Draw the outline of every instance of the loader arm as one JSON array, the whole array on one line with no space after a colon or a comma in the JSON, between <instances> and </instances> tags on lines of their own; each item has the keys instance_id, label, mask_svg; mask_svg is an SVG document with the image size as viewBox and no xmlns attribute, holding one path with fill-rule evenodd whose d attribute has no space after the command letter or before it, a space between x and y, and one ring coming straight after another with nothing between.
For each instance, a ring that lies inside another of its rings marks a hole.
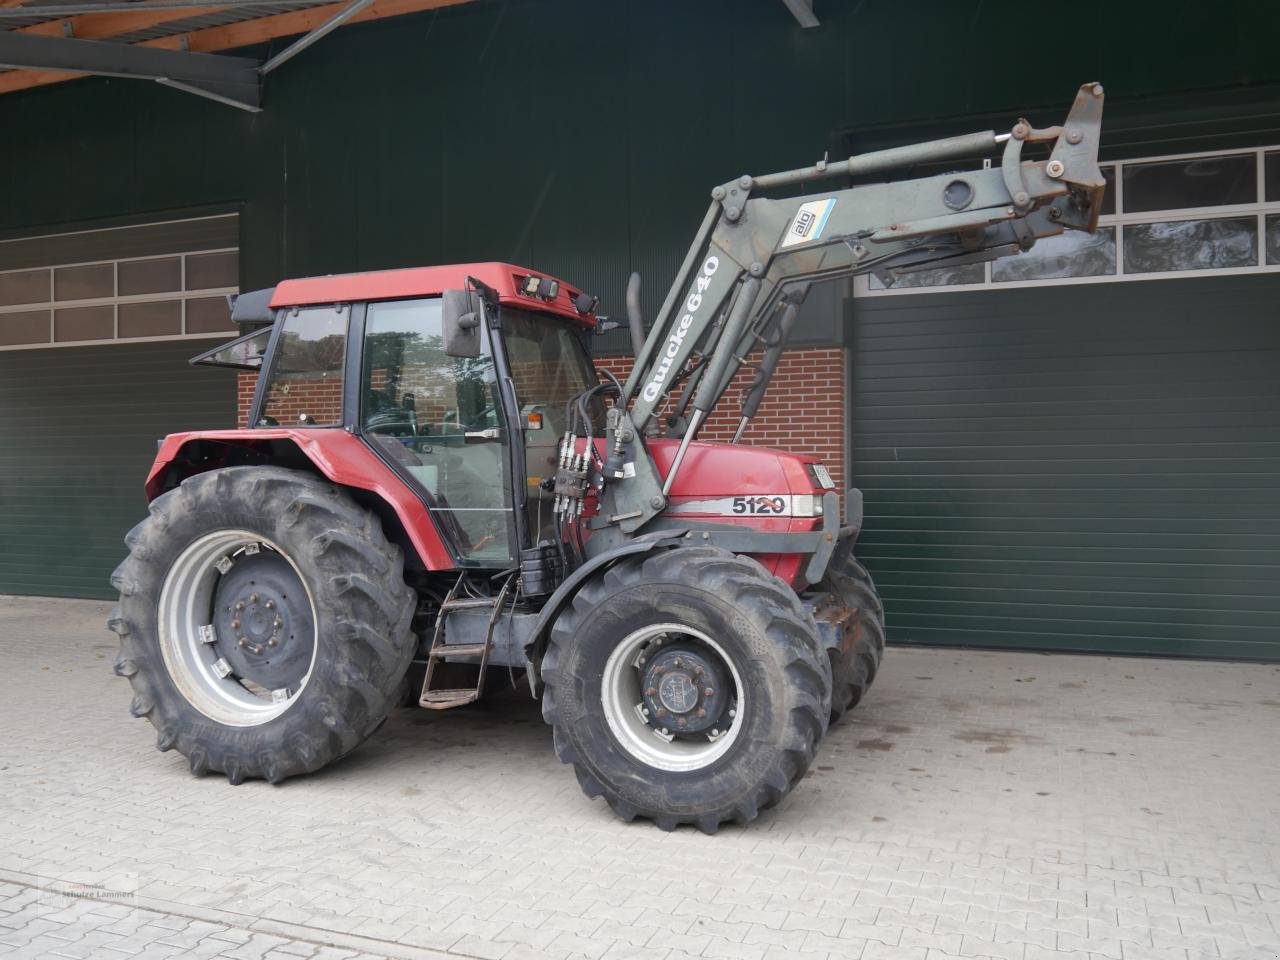
<instances>
[{"instance_id":1,"label":"loader arm","mask_svg":"<svg viewBox=\"0 0 1280 960\"><path fill-rule=\"evenodd\" d=\"M1038 239L1073 229L1090 232L1096 228L1105 183L1097 163L1103 96L1101 84L1082 85L1063 125L1038 130L1022 119L1005 135L989 131L860 155L844 161L756 177L746 176L715 188L707 214L641 349L610 421L613 454L602 470L601 519L631 533L661 512L688 445L751 351L763 344L765 356L744 399L739 435L760 402L807 290L813 282L874 271L890 282L900 272L991 260L1030 249ZM758 193L886 172L905 166L998 153L1001 160L982 169L770 199ZM669 390L683 379L686 391L665 426L682 444L665 478L660 478L642 442ZM1052 146L1047 159L1023 159L1023 147L1038 143Z\"/></svg>"}]
</instances>

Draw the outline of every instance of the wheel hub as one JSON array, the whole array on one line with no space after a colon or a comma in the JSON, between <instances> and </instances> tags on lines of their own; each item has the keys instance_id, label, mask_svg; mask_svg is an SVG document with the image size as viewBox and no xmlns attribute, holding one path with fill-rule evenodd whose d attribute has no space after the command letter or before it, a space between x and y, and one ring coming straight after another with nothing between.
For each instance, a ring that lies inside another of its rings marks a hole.
<instances>
[{"instance_id":1,"label":"wheel hub","mask_svg":"<svg viewBox=\"0 0 1280 960\"><path fill-rule=\"evenodd\" d=\"M718 725L731 697L731 687L721 665L713 658L689 645L677 643L662 648L647 659L642 668L641 687L644 706L654 727L667 729L673 734L702 734Z\"/></svg>"},{"instance_id":2,"label":"wheel hub","mask_svg":"<svg viewBox=\"0 0 1280 960\"><path fill-rule=\"evenodd\" d=\"M309 600L296 572L284 558L271 552L260 552L250 555L240 555L219 579L214 596L214 624L217 649L235 676L271 691L283 689L293 691L299 687L310 665L314 648L314 625Z\"/></svg>"}]
</instances>

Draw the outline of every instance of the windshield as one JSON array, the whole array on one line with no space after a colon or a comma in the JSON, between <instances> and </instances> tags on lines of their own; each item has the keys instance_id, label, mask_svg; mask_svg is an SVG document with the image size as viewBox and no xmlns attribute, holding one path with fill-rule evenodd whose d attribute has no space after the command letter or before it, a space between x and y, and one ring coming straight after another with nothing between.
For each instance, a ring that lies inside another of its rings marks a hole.
<instances>
[{"instance_id":1,"label":"windshield","mask_svg":"<svg viewBox=\"0 0 1280 960\"><path fill-rule=\"evenodd\" d=\"M566 319L504 307L501 314L502 329L512 378L525 420L532 414L542 414L543 429L547 435L557 437L565 431L565 407L570 400L598 382L594 367L579 337L579 330ZM603 404L597 399L592 405L591 414L597 431L603 430Z\"/></svg>"}]
</instances>

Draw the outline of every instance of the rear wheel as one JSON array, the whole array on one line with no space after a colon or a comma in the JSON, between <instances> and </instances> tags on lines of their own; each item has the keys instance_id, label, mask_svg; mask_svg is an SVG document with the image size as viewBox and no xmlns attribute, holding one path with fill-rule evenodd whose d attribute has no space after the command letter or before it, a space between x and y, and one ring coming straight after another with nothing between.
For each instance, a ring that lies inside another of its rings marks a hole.
<instances>
[{"instance_id":1,"label":"rear wheel","mask_svg":"<svg viewBox=\"0 0 1280 960\"><path fill-rule=\"evenodd\" d=\"M856 611L851 623L856 625L852 646L847 649L829 649L833 680L831 718L833 724L862 700L874 681L884 654L886 636L883 603L867 570L854 556L854 541L847 537L838 544L819 589L837 596L846 607Z\"/></svg>"},{"instance_id":2,"label":"rear wheel","mask_svg":"<svg viewBox=\"0 0 1280 960\"><path fill-rule=\"evenodd\" d=\"M791 589L754 562L717 549L689 547L663 551L644 559L625 560L582 588L554 625L542 666L544 718L552 725L557 755L572 766L588 796L603 795L621 818L647 817L666 830L687 822L713 833L724 820L749 821L763 808L779 801L806 772L826 727L830 704L830 672L814 622Z\"/></svg>"},{"instance_id":3,"label":"rear wheel","mask_svg":"<svg viewBox=\"0 0 1280 960\"><path fill-rule=\"evenodd\" d=\"M197 475L151 503L150 516L125 537L131 554L112 576L122 600L109 625L122 640L115 672L129 679L135 693L131 711L152 721L160 750L175 748L188 757L193 772L220 771L234 783L257 776L274 782L316 769L354 748L382 722L391 708L415 648L408 628L416 597L404 583L400 550L385 541L379 522L335 486L310 475L272 467L235 467Z\"/></svg>"}]
</instances>

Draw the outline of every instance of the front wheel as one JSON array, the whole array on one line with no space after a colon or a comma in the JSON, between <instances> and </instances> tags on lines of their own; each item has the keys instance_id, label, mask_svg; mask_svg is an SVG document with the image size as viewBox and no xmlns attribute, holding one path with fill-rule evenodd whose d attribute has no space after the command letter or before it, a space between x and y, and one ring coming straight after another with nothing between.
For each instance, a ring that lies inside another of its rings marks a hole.
<instances>
[{"instance_id":1,"label":"front wheel","mask_svg":"<svg viewBox=\"0 0 1280 960\"><path fill-rule=\"evenodd\" d=\"M160 750L175 748L188 758L192 772L220 771L233 783L256 777L274 781L316 769L353 749L386 718L415 648L409 627L416 596L404 583L400 550L386 541L377 519L354 503L345 492L314 476L274 467L234 467L196 475L151 503L150 516L125 537L131 554L112 576L121 601L108 626L120 636L121 652L114 669L133 686L132 712L155 725Z\"/></svg>"},{"instance_id":2,"label":"front wheel","mask_svg":"<svg viewBox=\"0 0 1280 960\"><path fill-rule=\"evenodd\" d=\"M814 623L791 589L754 562L711 547L678 547L639 559L625 560L584 586L554 624L542 665L544 718L553 728L557 755L572 766L588 796L602 795L621 818L647 817L666 830L686 822L712 833L727 819L745 823L786 795L809 767L827 724L832 676Z\"/></svg>"},{"instance_id":3,"label":"front wheel","mask_svg":"<svg viewBox=\"0 0 1280 960\"><path fill-rule=\"evenodd\" d=\"M837 597L844 606L854 612L853 643L847 649L829 649L833 679L833 690L830 722L834 724L863 699L874 681L884 655L886 635L883 603L867 570L855 557L853 538L840 540L819 588Z\"/></svg>"}]
</instances>

